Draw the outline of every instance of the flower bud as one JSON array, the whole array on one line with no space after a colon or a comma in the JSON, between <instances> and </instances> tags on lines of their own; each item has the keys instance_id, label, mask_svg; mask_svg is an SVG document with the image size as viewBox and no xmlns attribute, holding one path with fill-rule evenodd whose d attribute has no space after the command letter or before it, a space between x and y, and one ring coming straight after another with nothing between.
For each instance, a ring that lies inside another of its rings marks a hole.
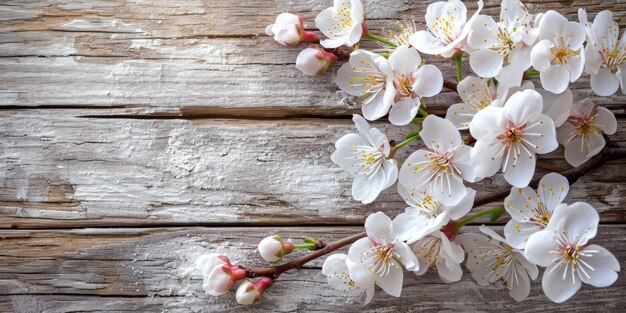
<instances>
[{"instance_id":1,"label":"flower bud","mask_svg":"<svg viewBox=\"0 0 626 313\"><path fill-rule=\"evenodd\" d=\"M268 288L272 286L273 282L271 278L267 277L263 277L256 283L246 280L238 287L236 294L236 299L239 304L252 304L259 301L264 291Z\"/></svg>"},{"instance_id":2,"label":"flower bud","mask_svg":"<svg viewBox=\"0 0 626 313\"><path fill-rule=\"evenodd\" d=\"M313 45L300 52L297 58L296 63L296 67L306 75L314 76L319 75L325 73L329 66L338 60L338 57L334 54L330 52L326 51L317 45Z\"/></svg>"},{"instance_id":3,"label":"flower bud","mask_svg":"<svg viewBox=\"0 0 626 313\"><path fill-rule=\"evenodd\" d=\"M246 273L244 269L237 265L232 265L228 257L227 256L215 253L205 254L196 259L196 266L202 273L204 277L203 288L207 293L213 296L218 296L227 292L235 282L246 277Z\"/></svg>"},{"instance_id":4,"label":"flower bud","mask_svg":"<svg viewBox=\"0 0 626 313\"><path fill-rule=\"evenodd\" d=\"M277 16L275 23L266 27L266 34L269 36L273 36L276 41L283 45L294 46L302 41L315 42L319 42L319 36L313 32L305 31L301 17L290 13L282 13Z\"/></svg>"},{"instance_id":5,"label":"flower bud","mask_svg":"<svg viewBox=\"0 0 626 313\"><path fill-rule=\"evenodd\" d=\"M290 254L293 250L293 245L290 243L284 243L281 237L277 235L271 236L265 238L260 242L258 246L258 250L263 259L271 263L275 263L281 261L284 255Z\"/></svg>"}]
</instances>

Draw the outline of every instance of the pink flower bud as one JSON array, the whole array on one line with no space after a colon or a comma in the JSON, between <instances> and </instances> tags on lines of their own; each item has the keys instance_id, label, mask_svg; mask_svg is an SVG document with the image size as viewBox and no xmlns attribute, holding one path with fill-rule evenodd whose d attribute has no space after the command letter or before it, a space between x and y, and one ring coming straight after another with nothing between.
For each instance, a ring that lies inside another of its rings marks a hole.
<instances>
[{"instance_id":1,"label":"pink flower bud","mask_svg":"<svg viewBox=\"0 0 626 313\"><path fill-rule=\"evenodd\" d=\"M319 37L316 33L304 30L304 26L301 17L290 13L282 13L277 16L275 23L266 27L266 35L273 36L276 41L283 45L294 46L302 41L313 42L319 42Z\"/></svg>"},{"instance_id":2,"label":"pink flower bud","mask_svg":"<svg viewBox=\"0 0 626 313\"><path fill-rule=\"evenodd\" d=\"M227 256L214 253L209 254L204 254L196 259L196 266L202 273L204 277L203 288L207 293L213 296L218 296L227 292L235 282L246 277L246 273L244 269L237 265L232 265L228 257Z\"/></svg>"},{"instance_id":3,"label":"pink flower bud","mask_svg":"<svg viewBox=\"0 0 626 313\"><path fill-rule=\"evenodd\" d=\"M313 45L301 51L297 58L296 63L296 68L297 68L307 75L313 76L320 75L326 72L329 66L338 60L338 57L333 53L326 51L317 45Z\"/></svg>"},{"instance_id":4,"label":"pink flower bud","mask_svg":"<svg viewBox=\"0 0 626 313\"><path fill-rule=\"evenodd\" d=\"M252 304L259 301L264 291L268 288L272 286L273 282L271 278L267 277L263 277L256 283L246 280L241 284L237 290L236 295L236 299L239 304Z\"/></svg>"},{"instance_id":5,"label":"pink flower bud","mask_svg":"<svg viewBox=\"0 0 626 313\"><path fill-rule=\"evenodd\" d=\"M280 236L277 235L264 238L258 245L258 250L263 259L271 263L275 263L281 261L284 255L290 254L293 250L293 245L288 242L284 242Z\"/></svg>"}]
</instances>

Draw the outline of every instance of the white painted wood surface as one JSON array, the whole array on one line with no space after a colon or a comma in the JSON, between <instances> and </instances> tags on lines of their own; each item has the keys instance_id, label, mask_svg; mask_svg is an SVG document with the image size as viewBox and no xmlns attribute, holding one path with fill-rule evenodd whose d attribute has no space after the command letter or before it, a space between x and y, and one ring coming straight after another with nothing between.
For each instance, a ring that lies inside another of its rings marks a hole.
<instances>
[{"instance_id":1,"label":"white painted wood surface","mask_svg":"<svg viewBox=\"0 0 626 313\"><path fill-rule=\"evenodd\" d=\"M350 199L350 178L328 160L335 140L353 129L349 115L360 111L358 104L337 91L330 72L322 77L304 77L292 66L299 49L278 46L262 32L280 11L302 14L309 21L331 0L158 0L89 0L75 1L9 0L0 2L0 229L0 312L221 312L364 311L368 312L443 311L595 311L620 312L626 290L624 275L610 289L585 288L565 305L549 304L536 282L529 299L517 304L497 287L479 287L466 275L459 284L445 285L433 274L407 278L402 299L390 297L379 291L373 303L362 309L356 297L348 297L327 287L319 270L321 260L281 277L262 302L252 307L238 307L232 296L212 298L201 292L200 278L190 263L201 253L217 250L229 252L253 266L263 264L252 250L261 237L277 232L294 239L312 235L328 241L357 232L366 215L381 209L393 216L405 208L393 189L384 192L376 203L364 206ZM624 268L626 162L622 159L595 170L573 186L567 201L588 201L601 212L602 223L599 242L614 252ZM428 1L365 0L370 30L383 34L394 29L395 20L414 18L420 28ZM531 10L557 9L575 20L577 7L585 7L590 15L611 8L623 29L626 24L626 1L562 1L526 0ZM626 97L620 93L606 99L593 96L585 78L573 86L577 100L589 96L619 115L620 131L611 138L614 145L626 146ZM427 100L431 112L439 113L459 99L451 92ZM482 193L507 185L500 176L474 186ZM400 141L407 130L380 122L376 124L393 138ZM426 58L452 79L452 66L434 58ZM485 13L497 16L500 1L490 0L485 2ZM563 166L559 151L544 157L546 162ZM477 4L468 2L470 12Z\"/></svg>"}]
</instances>

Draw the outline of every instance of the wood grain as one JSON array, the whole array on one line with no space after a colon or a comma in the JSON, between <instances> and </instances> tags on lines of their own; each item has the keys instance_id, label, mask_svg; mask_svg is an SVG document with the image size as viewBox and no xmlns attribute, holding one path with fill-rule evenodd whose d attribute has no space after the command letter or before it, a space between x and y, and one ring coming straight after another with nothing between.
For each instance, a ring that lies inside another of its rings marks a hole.
<instances>
[{"instance_id":1,"label":"wood grain","mask_svg":"<svg viewBox=\"0 0 626 313\"><path fill-rule=\"evenodd\" d=\"M420 310L473 311L498 311L513 309L523 312L539 309L549 311L588 311L600 307L609 312L620 312L620 298L626 287L626 280L622 276L611 288L597 289L586 286L567 303L560 305L550 303L542 293L539 280L534 282L530 298L516 304L500 286L478 287L466 272L461 282L449 285L442 282L432 270L422 277L407 273L401 298L393 298L378 289L372 304L360 309L358 296L337 292L329 287L319 269L323 260L317 260L297 271L284 274L258 304L243 308L236 305L233 293L219 297L209 297L201 290L201 276L192 263L198 255L213 251L227 253L234 259L249 265L264 265L257 255L255 245L262 237L277 232L286 238L297 240L309 235L326 240L331 240L358 232L360 228L301 227L297 228L193 228L143 229L104 229L21 231L0 231L0 236L3 248L0 254L0 276L4 298L0 307L28 313L30 307L60 312L72 311L143 310L152 312L173 311L215 312L220 311L290 312L295 311L331 311L352 312L356 308L365 312L383 312ZM626 266L626 231L620 226L603 226L594 242L610 249L621 262L622 267ZM476 227L470 227L465 231L477 231Z\"/></svg>"},{"instance_id":2,"label":"wood grain","mask_svg":"<svg viewBox=\"0 0 626 313\"><path fill-rule=\"evenodd\" d=\"M375 203L364 206L351 198L352 178L332 163L329 156L334 150L333 144L340 136L355 131L351 121L330 119L268 120L85 118L91 111L62 110L41 112L27 111L5 111L0 120L0 133L4 139L0 144L0 215L0 227L46 227L146 225L238 225L360 224L368 214L382 210L394 216L406 207L393 187L385 191ZM626 188L622 183L626 178L623 168L625 160L613 162L593 172L574 185L568 199L588 201L603 213L603 221L623 221L626 210L622 198ZM506 185L500 174L472 186L481 194ZM402 140L405 129L382 123L376 123L391 139ZM620 121L619 133L611 137L616 145L626 146L626 121ZM544 157L548 162L563 165L561 150ZM397 156L402 161L413 150L409 147Z\"/></svg>"}]
</instances>

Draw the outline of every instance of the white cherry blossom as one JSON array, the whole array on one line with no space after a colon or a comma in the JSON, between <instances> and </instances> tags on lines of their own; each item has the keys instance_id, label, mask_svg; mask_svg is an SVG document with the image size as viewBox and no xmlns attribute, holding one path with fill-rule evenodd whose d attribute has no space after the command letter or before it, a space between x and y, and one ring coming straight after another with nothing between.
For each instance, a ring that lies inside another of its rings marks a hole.
<instances>
[{"instance_id":1,"label":"white cherry blossom","mask_svg":"<svg viewBox=\"0 0 626 313\"><path fill-rule=\"evenodd\" d=\"M461 243L468 255L466 265L472 276L480 286L484 286L501 281L509 291L510 296L517 301L521 301L529 295L530 291L530 280L535 280L538 275L538 270L537 266L529 262L524 255L522 250L516 249L510 246L504 238L488 227L482 225L479 230L486 235L474 233L466 233L459 235L457 241Z\"/></svg>"},{"instance_id":2,"label":"white cherry blossom","mask_svg":"<svg viewBox=\"0 0 626 313\"><path fill-rule=\"evenodd\" d=\"M617 279L620 265L617 259L606 249L590 242L596 235L599 218L597 211L587 203L577 202L563 209L556 210L550 221L545 229L531 236L526 244L525 253L529 261L546 268L542 280L542 287L547 297L554 302L561 303L572 297L580 288L583 282L596 287L606 287L612 285Z\"/></svg>"},{"instance_id":3,"label":"white cherry blossom","mask_svg":"<svg viewBox=\"0 0 626 313\"><path fill-rule=\"evenodd\" d=\"M431 55L440 55L447 58L451 57L460 51L466 49L466 40L471 24L483 7L483 0L478 0L478 8L470 19L467 21L467 10L464 4L458 0L449 0L432 3L428 6L425 18L428 29L428 31L422 30L417 32L410 37L409 41L411 45L417 48L420 52Z\"/></svg>"},{"instance_id":4,"label":"white cherry blossom","mask_svg":"<svg viewBox=\"0 0 626 313\"><path fill-rule=\"evenodd\" d=\"M491 105L499 107L503 104L501 99L506 97L506 90L503 94L499 92L493 80L468 76L458 83L457 90L460 97L463 102L451 105L448 109L445 118L449 120L460 130L468 129L476 113L486 107Z\"/></svg>"},{"instance_id":5,"label":"white cherry blossom","mask_svg":"<svg viewBox=\"0 0 626 313\"><path fill-rule=\"evenodd\" d=\"M582 164L599 153L604 147L606 143L603 134L611 135L615 133L617 129L617 121L614 115L610 110L596 105L588 100L584 100L573 104L570 115L566 122L557 129L558 142L565 146L565 158L568 163L576 167Z\"/></svg>"},{"instance_id":6,"label":"white cherry blossom","mask_svg":"<svg viewBox=\"0 0 626 313\"><path fill-rule=\"evenodd\" d=\"M321 11L316 17L315 22L317 27L328 39L323 40L319 43L327 48L336 48L343 45L350 47L358 43L364 33L364 20L365 14L361 0L334 0L334 6Z\"/></svg>"},{"instance_id":7,"label":"white cherry blossom","mask_svg":"<svg viewBox=\"0 0 626 313\"><path fill-rule=\"evenodd\" d=\"M302 41L307 41L314 42L319 40L319 37L313 32L305 31L304 26L302 21L302 17L288 13L281 13L276 19L274 24L267 26L266 30L266 34L273 37L279 44L291 46L296 45Z\"/></svg>"},{"instance_id":8,"label":"white cherry blossom","mask_svg":"<svg viewBox=\"0 0 626 313\"><path fill-rule=\"evenodd\" d=\"M463 272L460 265L465 260L465 254L461 245L453 241L449 240L447 236L442 232L438 230L431 233L418 241L411 247L416 256L420 265L419 270L413 272L421 276L430 268L436 268L440 277L444 282L449 283L460 281Z\"/></svg>"},{"instance_id":9,"label":"white cherry blossom","mask_svg":"<svg viewBox=\"0 0 626 313\"><path fill-rule=\"evenodd\" d=\"M471 153L474 166L475 175L479 177L488 177L493 175L501 169L507 182L516 187L522 188L528 185L535 171L536 159L536 154L544 154L554 151L558 146L554 123L550 117L541 113L543 108L543 101L541 95L532 89L514 93L506 102L502 108L490 106L478 112L471 123L470 130L473 137L477 140Z\"/></svg>"},{"instance_id":10,"label":"white cherry blossom","mask_svg":"<svg viewBox=\"0 0 626 313\"><path fill-rule=\"evenodd\" d=\"M362 109L364 117L370 120L375 120L389 113L389 121L396 125L406 125L416 116L423 97L432 97L441 91L443 84L443 77L441 71L433 65L423 64L420 55L416 49L404 45L396 48L391 54L388 60L376 54L359 50L351 53L350 62L343 65L338 72L336 80L339 87L346 93L363 98Z\"/></svg>"},{"instance_id":11,"label":"white cherry blossom","mask_svg":"<svg viewBox=\"0 0 626 313\"><path fill-rule=\"evenodd\" d=\"M557 209L562 209L567 206L563 202L569 190L569 182L565 177L557 173L551 173L544 176L540 181L536 192L530 187L519 188L513 187L510 194L505 198L504 203L505 210L511 215L511 219L505 226L504 231L507 242L513 247L517 249L523 249L529 237L533 234L544 229Z\"/></svg>"},{"instance_id":12,"label":"white cherry blossom","mask_svg":"<svg viewBox=\"0 0 626 313\"><path fill-rule=\"evenodd\" d=\"M367 295L364 304L368 304L371 300L373 298L375 285L373 280L367 281L370 285L364 286L357 285L355 281L351 279L348 271L347 262L353 262L349 260L346 254L340 253L333 254L327 257L322 267L322 274L325 275L330 286L335 289L341 291L346 291L363 292Z\"/></svg>"},{"instance_id":13,"label":"white cherry blossom","mask_svg":"<svg viewBox=\"0 0 626 313\"><path fill-rule=\"evenodd\" d=\"M468 37L468 45L475 50L470 53L469 64L477 75L488 78L499 76L498 81L508 86L519 86L522 80L523 74L530 66L530 52L535 38L531 34L531 17L523 4L517 0L502 0L501 5L500 17L497 23L491 16L483 15L478 15L472 24Z\"/></svg>"},{"instance_id":14,"label":"white cherry blossom","mask_svg":"<svg viewBox=\"0 0 626 313\"><path fill-rule=\"evenodd\" d=\"M458 204L451 206L444 205L431 195L428 189L417 190L413 188L410 189L398 183L398 192L409 206L405 212L398 215L394 218L393 223L394 229L398 232L399 238L406 241L411 244L422 238L426 235L443 227L451 220L457 220L469 213L473 206L476 191L471 188L467 188L467 194Z\"/></svg>"},{"instance_id":15,"label":"white cherry blossom","mask_svg":"<svg viewBox=\"0 0 626 313\"><path fill-rule=\"evenodd\" d=\"M544 14L541 19L537 41L531 52L531 63L534 68L540 72L540 78L543 88L551 92L558 94L564 92L569 83L577 80L582 73L584 65L583 43L585 42L585 29L579 22L570 22L558 12L550 10Z\"/></svg>"},{"instance_id":16,"label":"white cherry blossom","mask_svg":"<svg viewBox=\"0 0 626 313\"><path fill-rule=\"evenodd\" d=\"M403 281L403 270L400 264L402 264L409 270L415 270L419 269L419 264L415 256L407 244L399 239L393 228L391 219L382 212L377 212L367 217L365 224L365 229L368 237L357 240L349 249L347 266L350 277L358 286L370 286L373 282L380 287L387 293L398 298L401 293Z\"/></svg>"},{"instance_id":17,"label":"white cherry blossom","mask_svg":"<svg viewBox=\"0 0 626 313\"><path fill-rule=\"evenodd\" d=\"M399 183L412 190L419 190L429 187L429 193L445 206L454 206L467 196L467 190L464 184L464 180L471 182L475 179L470 154L471 148L465 145L458 130L450 121L433 115L428 115L422 123L423 129L419 134L428 149L419 149L409 156L400 169Z\"/></svg>"},{"instance_id":18,"label":"white cherry blossom","mask_svg":"<svg viewBox=\"0 0 626 313\"><path fill-rule=\"evenodd\" d=\"M619 41L619 26L614 20L613 13L607 10L601 12L597 14L592 24L588 22L586 11L580 7L579 12L579 20L585 27L587 35L587 44L585 48L585 69L586 73L590 74L590 82L592 90L598 95L603 96L609 96L615 93L620 86L623 94L625 93L626 85L625 77L626 73L626 37L624 34Z\"/></svg>"},{"instance_id":19,"label":"white cherry blossom","mask_svg":"<svg viewBox=\"0 0 626 313\"><path fill-rule=\"evenodd\" d=\"M390 153L390 146L387 137L379 130L375 128L371 128L365 119L358 115L354 115L353 120L359 133L357 134L351 133L340 138L335 144L337 150L331 155L331 160L345 171L355 176L352 188L352 195L354 199L363 203L370 203L375 200L381 191L393 185L397 179L398 173L398 168L394 160L388 158Z\"/></svg>"}]
</instances>

